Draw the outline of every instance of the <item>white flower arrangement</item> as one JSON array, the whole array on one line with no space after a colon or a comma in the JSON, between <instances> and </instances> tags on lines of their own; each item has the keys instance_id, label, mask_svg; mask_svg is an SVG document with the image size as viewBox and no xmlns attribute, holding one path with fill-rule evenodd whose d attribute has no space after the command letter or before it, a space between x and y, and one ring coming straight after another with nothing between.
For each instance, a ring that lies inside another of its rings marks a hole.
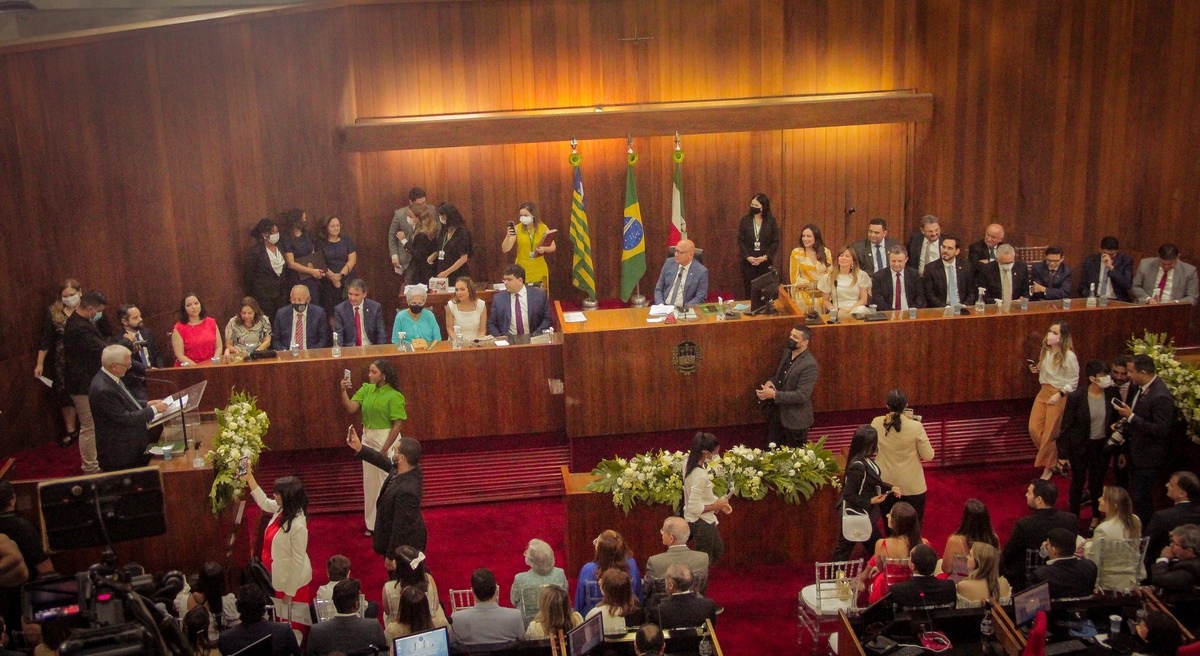
<instances>
[{"instance_id":1,"label":"white flower arrangement","mask_svg":"<svg viewBox=\"0 0 1200 656\"><path fill-rule=\"evenodd\" d=\"M214 480L210 493L210 503L213 514L218 515L229 505L239 499L246 484L237 474L242 458L248 459L251 469L257 463L261 451L266 448L263 439L270 425L268 415L257 407L257 399L244 392L232 390L229 405L222 409L216 410L218 429L212 448L206 456L206 461L214 467Z\"/></svg>"},{"instance_id":2,"label":"white flower arrangement","mask_svg":"<svg viewBox=\"0 0 1200 656\"><path fill-rule=\"evenodd\" d=\"M714 492L719 496L731 495L752 500L761 500L772 490L790 504L798 504L826 485L838 486L840 469L831 452L824 447L825 437L803 448L779 447L772 443L767 450L742 446L733 446L709 463L709 475L714 484ZM591 473L600 477L587 486L590 491L612 493L614 504L628 513L634 503L661 504L677 507L682 499L682 471L688 455L680 451L641 454L630 459L618 458L601 461Z\"/></svg>"},{"instance_id":3,"label":"white flower arrangement","mask_svg":"<svg viewBox=\"0 0 1200 656\"><path fill-rule=\"evenodd\" d=\"M1155 363L1157 376L1161 379L1175 398L1176 405L1186 422L1188 439L1200 445L1200 369L1180 362L1176 359L1173 341L1164 334L1154 334L1147 331L1141 339L1135 338L1130 339L1129 344L1132 353L1148 355Z\"/></svg>"}]
</instances>

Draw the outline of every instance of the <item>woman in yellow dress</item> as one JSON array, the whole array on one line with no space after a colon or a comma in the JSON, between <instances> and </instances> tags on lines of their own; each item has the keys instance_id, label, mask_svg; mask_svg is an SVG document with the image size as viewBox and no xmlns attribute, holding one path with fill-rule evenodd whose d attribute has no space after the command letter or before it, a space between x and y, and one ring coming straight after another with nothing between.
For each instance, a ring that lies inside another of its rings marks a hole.
<instances>
[{"instance_id":1,"label":"woman in yellow dress","mask_svg":"<svg viewBox=\"0 0 1200 656\"><path fill-rule=\"evenodd\" d=\"M543 255L555 252L556 246L552 240L546 247L541 244L548 230L538 217L536 205L531 200L520 205L518 217L520 228L510 221L508 225L508 231L502 243L502 250L507 254L516 244L517 248L515 263L523 267L526 272L526 284L541 283L543 290L549 293L548 276L548 267Z\"/></svg>"},{"instance_id":2,"label":"woman in yellow dress","mask_svg":"<svg viewBox=\"0 0 1200 656\"><path fill-rule=\"evenodd\" d=\"M821 230L814 224L808 224L801 230L800 245L791 252L790 261L790 280L793 286L793 297L805 308L819 304L820 293L816 288L816 284L832 263L832 253L824 244Z\"/></svg>"}]
</instances>

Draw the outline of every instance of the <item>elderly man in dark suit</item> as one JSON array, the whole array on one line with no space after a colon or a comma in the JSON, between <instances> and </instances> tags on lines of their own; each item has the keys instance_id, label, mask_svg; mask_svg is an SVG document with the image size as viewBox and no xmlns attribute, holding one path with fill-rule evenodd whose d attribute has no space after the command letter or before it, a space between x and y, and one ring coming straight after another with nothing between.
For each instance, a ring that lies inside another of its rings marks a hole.
<instances>
[{"instance_id":1,"label":"elderly man in dark suit","mask_svg":"<svg viewBox=\"0 0 1200 656\"><path fill-rule=\"evenodd\" d=\"M384 322L382 304L367 298L368 289L367 284L360 277L347 284L347 299L334 307L334 328L341 346L363 346L389 343L390 337L389 332Z\"/></svg>"},{"instance_id":2,"label":"elderly man in dark suit","mask_svg":"<svg viewBox=\"0 0 1200 656\"><path fill-rule=\"evenodd\" d=\"M658 605L649 620L656 620L660 627L668 630L704 626L707 620L711 620L715 626L718 607L716 602L701 596L691 589L693 582L692 572L686 564L679 562L668 567L666 574L666 584L668 597Z\"/></svg>"},{"instance_id":3,"label":"elderly man in dark suit","mask_svg":"<svg viewBox=\"0 0 1200 656\"><path fill-rule=\"evenodd\" d=\"M1200 528L1193 524L1185 524L1174 529L1170 534L1171 542L1161 550L1151 569L1151 582L1156 586L1172 592L1192 592L1195 587L1200 584Z\"/></svg>"},{"instance_id":4,"label":"elderly man in dark suit","mask_svg":"<svg viewBox=\"0 0 1200 656\"><path fill-rule=\"evenodd\" d=\"M905 310L923 307L924 300L919 277L913 269L907 267L908 257L903 248L896 244L888 252L888 265L872 275L872 292L869 303L876 305L879 311Z\"/></svg>"},{"instance_id":5,"label":"elderly man in dark suit","mask_svg":"<svg viewBox=\"0 0 1200 656\"><path fill-rule=\"evenodd\" d=\"M273 319L272 328L272 348L278 351L289 350L292 344L296 343L300 350L327 348L331 345L330 329L326 313L320 306L311 303L311 295L306 285L295 285L290 291L290 305L280 308Z\"/></svg>"},{"instance_id":6,"label":"elderly man in dark suit","mask_svg":"<svg viewBox=\"0 0 1200 656\"><path fill-rule=\"evenodd\" d=\"M709 282L709 272L703 264L695 260L696 247L691 240L681 240L675 247L674 257L665 261L654 289L654 303L658 305L665 304L680 307L704 303L706 299Z\"/></svg>"},{"instance_id":7,"label":"elderly man in dark suit","mask_svg":"<svg viewBox=\"0 0 1200 656\"><path fill-rule=\"evenodd\" d=\"M125 385L122 379L132 366L132 356L129 349L120 345L110 345L103 350L101 358L102 369L93 377L89 390L89 402L96 430L96 446L99 465L103 471L113 471L147 465L148 459L145 450L150 441L147 425L156 415L167 410L167 404L158 399L147 404L140 402Z\"/></svg>"},{"instance_id":8,"label":"elderly man in dark suit","mask_svg":"<svg viewBox=\"0 0 1200 656\"><path fill-rule=\"evenodd\" d=\"M1079 271L1077 296L1087 298L1092 292L1092 285L1095 285L1095 292L1097 296L1130 303L1135 300L1132 293L1133 275L1133 261L1129 256L1119 251L1119 240L1113 236L1105 236L1100 243L1099 252L1085 258Z\"/></svg>"},{"instance_id":9,"label":"elderly man in dark suit","mask_svg":"<svg viewBox=\"0 0 1200 656\"><path fill-rule=\"evenodd\" d=\"M887 221L882 218L874 218L869 222L866 238L856 241L852 246L856 255L860 268L869 275L888 268L888 257L891 248L900 246L898 241L888 236Z\"/></svg>"},{"instance_id":10,"label":"elderly man in dark suit","mask_svg":"<svg viewBox=\"0 0 1200 656\"><path fill-rule=\"evenodd\" d=\"M1098 573L1098 566L1093 561L1076 557L1076 532L1065 528L1055 528L1050 530L1044 543L1048 553L1046 564L1034 570L1030 584L1048 582L1051 599L1086 597L1091 596L1095 589Z\"/></svg>"},{"instance_id":11,"label":"elderly man in dark suit","mask_svg":"<svg viewBox=\"0 0 1200 656\"><path fill-rule=\"evenodd\" d=\"M548 296L544 290L526 285L524 267L513 263L504 269L502 280L506 291L495 293L487 323L488 333L494 337L509 335L520 336L541 334L551 328Z\"/></svg>"},{"instance_id":12,"label":"elderly man in dark suit","mask_svg":"<svg viewBox=\"0 0 1200 656\"><path fill-rule=\"evenodd\" d=\"M975 303L977 293L974 283L974 274L968 263L958 257L960 250L957 237L943 235L940 250L940 257L937 261L927 264L921 279L925 297L925 306L930 308L950 306L955 303L970 305Z\"/></svg>"},{"instance_id":13,"label":"elderly man in dark suit","mask_svg":"<svg viewBox=\"0 0 1200 656\"><path fill-rule=\"evenodd\" d=\"M1062 528L1078 533L1078 517L1068 512L1060 511L1055 508L1059 488L1054 483L1038 478L1029 485L1026 494L1027 505L1034 512L1017 521L1004 546L1001 558L1001 572L1010 583L1013 588L1018 590L1026 587L1026 563L1027 555L1030 550L1037 551L1053 528Z\"/></svg>"},{"instance_id":14,"label":"elderly man in dark suit","mask_svg":"<svg viewBox=\"0 0 1200 656\"><path fill-rule=\"evenodd\" d=\"M1002 225L995 223L986 226L984 238L969 245L967 259L973 267L978 267L998 260L999 247L1004 243L1005 231Z\"/></svg>"},{"instance_id":15,"label":"elderly man in dark suit","mask_svg":"<svg viewBox=\"0 0 1200 656\"><path fill-rule=\"evenodd\" d=\"M980 265L977 275L975 285L984 289L984 301L989 304L999 299L1007 303L1027 296L1029 287L1029 275L1027 265L1022 261L1017 261L1015 249L1011 245L1001 244L995 249L996 258L988 263Z\"/></svg>"},{"instance_id":16,"label":"elderly man in dark suit","mask_svg":"<svg viewBox=\"0 0 1200 656\"><path fill-rule=\"evenodd\" d=\"M939 259L942 237L939 219L932 215L927 215L922 218L921 227L910 236L908 247L908 266L916 271L919 276L923 275L926 267Z\"/></svg>"},{"instance_id":17,"label":"elderly man in dark suit","mask_svg":"<svg viewBox=\"0 0 1200 656\"><path fill-rule=\"evenodd\" d=\"M1131 384L1138 386L1129 404L1119 403L1115 406L1117 414L1129 422L1124 433L1129 445L1131 470L1130 477L1131 496L1135 513L1140 517L1150 517L1153 513L1153 488L1160 473L1167 464L1170 439L1176 416L1176 401L1164 382L1157 377L1156 366L1152 358L1143 354L1133 356L1130 374Z\"/></svg>"},{"instance_id":18,"label":"elderly man in dark suit","mask_svg":"<svg viewBox=\"0 0 1200 656\"><path fill-rule=\"evenodd\" d=\"M361 654L370 651L377 653L388 650L389 644L382 628L378 620L359 617L357 611L360 603L361 585L357 579L345 579L334 585L332 597L336 613L333 618L313 625L308 638L306 653L312 656L323 656L334 653L349 654Z\"/></svg>"},{"instance_id":19,"label":"elderly man in dark suit","mask_svg":"<svg viewBox=\"0 0 1200 656\"><path fill-rule=\"evenodd\" d=\"M1173 505L1157 510L1152 516L1144 533L1149 539L1147 551L1147 568L1169 542L1169 535L1172 530L1186 524L1200 524L1200 480L1195 473L1187 471L1178 471L1172 474L1166 485L1166 495Z\"/></svg>"},{"instance_id":20,"label":"elderly man in dark suit","mask_svg":"<svg viewBox=\"0 0 1200 656\"><path fill-rule=\"evenodd\" d=\"M809 429L814 421L811 395L818 378L818 363L808 349L812 331L801 325L793 328L789 336L787 348L782 355L773 378L765 382L756 392L759 401L767 403L769 417L768 438L773 442L799 447L806 442Z\"/></svg>"},{"instance_id":21,"label":"elderly man in dark suit","mask_svg":"<svg viewBox=\"0 0 1200 656\"><path fill-rule=\"evenodd\" d=\"M1030 279L1032 293L1030 297L1034 301L1063 299L1072 296L1073 271L1063 260L1063 251L1060 247L1050 246L1045 249L1043 261L1035 263L1031 266Z\"/></svg>"}]
</instances>

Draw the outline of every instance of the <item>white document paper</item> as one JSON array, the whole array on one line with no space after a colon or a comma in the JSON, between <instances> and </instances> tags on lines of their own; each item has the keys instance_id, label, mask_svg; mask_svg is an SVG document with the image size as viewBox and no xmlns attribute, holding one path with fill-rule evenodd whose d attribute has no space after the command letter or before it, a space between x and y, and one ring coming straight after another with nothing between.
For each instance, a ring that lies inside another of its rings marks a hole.
<instances>
[{"instance_id":1,"label":"white document paper","mask_svg":"<svg viewBox=\"0 0 1200 656\"><path fill-rule=\"evenodd\" d=\"M666 318L661 316L657 317L652 316L647 318L647 323L662 323Z\"/></svg>"},{"instance_id":2,"label":"white document paper","mask_svg":"<svg viewBox=\"0 0 1200 656\"><path fill-rule=\"evenodd\" d=\"M48 388L53 388L53 381L47 377L39 375L35 377Z\"/></svg>"},{"instance_id":3,"label":"white document paper","mask_svg":"<svg viewBox=\"0 0 1200 656\"><path fill-rule=\"evenodd\" d=\"M564 313L563 318L564 322L569 323L585 322L587 319L584 313L579 311L572 312L568 312Z\"/></svg>"},{"instance_id":4,"label":"white document paper","mask_svg":"<svg viewBox=\"0 0 1200 656\"><path fill-rule=\"evenodd\" d=\"M510 343L506 340L502 339L497 339L492 343L496 346L508 346L509 344Z\"/></svg>"},{"instance_id":5,"label":"white document paper","mask_svg":"<svg viewBox=\"0 0 1200 656\"><path fill-rule=\"evenodd\" d=\"M650 316L665 316L671 314L675 311L675 307L673 305L663 304L661 305L652 305L650 311Z\"/></svg>"}]
</instances>

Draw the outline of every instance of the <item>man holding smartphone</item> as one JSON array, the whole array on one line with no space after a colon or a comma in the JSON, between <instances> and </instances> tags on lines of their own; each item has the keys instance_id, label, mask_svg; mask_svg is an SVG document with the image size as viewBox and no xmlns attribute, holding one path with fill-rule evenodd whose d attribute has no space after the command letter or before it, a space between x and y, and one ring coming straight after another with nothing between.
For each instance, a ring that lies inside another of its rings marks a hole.
<instances>
[{"instance_id":1,"label":"man holding smartphone","mask_svg":"<svg viewBox=\"0 0 1200 656\"><path fill-rule=\"evenodd\" d=\"M1126 437L1129 443L1131 471L1130 478L1131 495L1135 513L1148 521L1154 510L1153 492L1158 476L1167 463L1169 442L1177 411L1175 399L1162 380L1157 377L1155 363L1147 354L1134 355L1129 372L1132 396L1128 404L1116 400L1115 410L1123 418L1127 419Z\"/></svg>"}]
</instances>

